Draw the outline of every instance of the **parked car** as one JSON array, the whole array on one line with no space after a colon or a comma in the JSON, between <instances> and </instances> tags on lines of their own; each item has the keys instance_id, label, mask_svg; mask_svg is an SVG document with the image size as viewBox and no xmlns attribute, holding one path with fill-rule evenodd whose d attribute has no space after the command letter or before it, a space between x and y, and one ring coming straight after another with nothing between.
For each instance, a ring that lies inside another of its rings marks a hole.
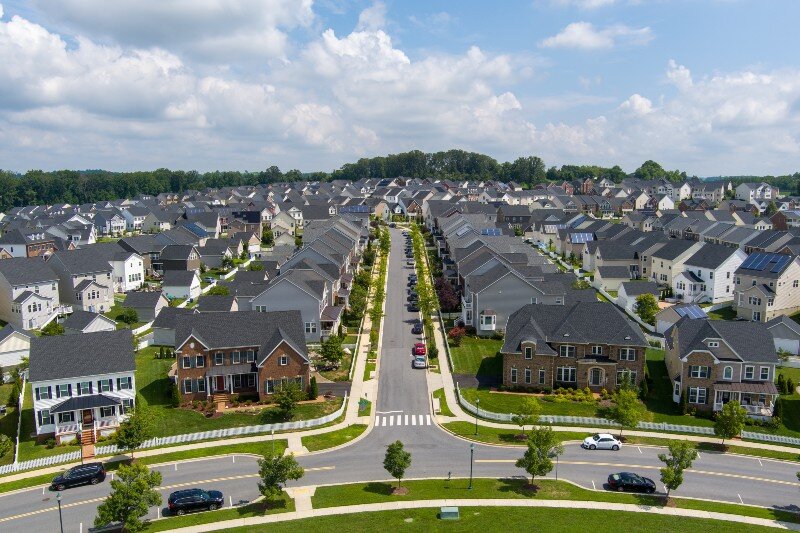
<instances>
[{"instance_id":1,"label":"parked car","mask_svg":"<svg viewBox=\"0 0 800 533\"><path fill-rule=\"evenodd\" d=\"M204 282L209 283L214 283L216 280L216 278L212 276L205 276L203 279Z\"/></svg>"},{"instance_id":2,"label":"parked car","mask_svg":"<svg viewBox=\"0 0 800 533\"><path fill-rule=\"evenodd\" d=\"M416 356L422 356L426 355L426 347L424 343L415 343L413 347L413 354Z\"/></svg>"},{"instance_id":3,"label":"parked car","mask_svg":"<svg viewBox=\"0 0 800 533\"><path fill-rule=\"evenodd\" d=\"M416 322L413 327L412 330L412 334L421 334L423 331L423 327L421 323L420 322Z\"/></svg>"},{"instance_id":4,"label":"parked car","mask_svg":"<svg viewBox=\"0 0 800 533\"><path fill-rule=\"evenodd\" d=\"M397 225L393 222L392 222L388 224L390 228L395 228L396 226Z\"/></svg>"},{"instance_id":5,"label":"parked car","mask_svg":"<svg viewBox=\"0 0 800 533\"><path fill-rule=\"evenodd\" d=\"M416 281L417 279L417 275L413 273L408 275L408 279L411 280Z\"/></svg>"},{"instance_id":6,"label":"parked car","mask_svg":"<svg viewBox=\"0 0 800 533\"><path fill-rule=\"evenodd\" d=\"M610 434L597 434L585 438L581 446L586 449L594 450L597 449L608 449L616 451L620 449L621 443L617 438Z\"/></svg>"},{"instance_id":7,"label":"parked car","mask_svg":"<svg viewBox=\"0 0 800 533\"><path fill-rule=\"evenodd\" d=\"M419 308L418 305L416 301L412 302L410 302L408 306L408 310L411 312L419 312Z\"/></svg>"},{"instance_id":8,"label":"parked car","mask_svg":"<svg viewBox=\"0 0 800 533\"><path fill-rule=\"evenodd\" d=\"M418 368L422 369L427 368L427 362L426 357L422 355L417 355L419 356L415 356L412 362L412 367L414 368Z\"/></svg>"},{"instance_id":9,"label":"parked car","mask_svg":"<svg viewBox=\"0 0 800 533\"><path fill-rule=\"evenodd\" d=\"M171 493L168 499L168 506L171 513L179 516L189 512L204 510L208 510L212 511L220 508L224 503L224 498L222 492L214 490L208 491L198 488L181 490Z\"/></svg>"},{"instance_id":10,"label":"parked car","mask_svg":"<svg viewBox=\"0 0 800 533\"><path fill-rule=\"evenodd\" d=\"M655 492L656 486L653 480L634 473L626 472L608 475L608 485L611 490L649 493L651 494Z\"/></svg>"},{"instance_id":11,"label":"parked car","mask_svg":"<svg viewBox=\"0 0 800 533\"><path fill-rule=\"evenodd\" d=\"M63 473L56 476L51 483L51 490L61 491L71 487L88 484L95 485L105 480L106 474L102 463L89 463L72 467Z\"/></svg>"}]
</instances>

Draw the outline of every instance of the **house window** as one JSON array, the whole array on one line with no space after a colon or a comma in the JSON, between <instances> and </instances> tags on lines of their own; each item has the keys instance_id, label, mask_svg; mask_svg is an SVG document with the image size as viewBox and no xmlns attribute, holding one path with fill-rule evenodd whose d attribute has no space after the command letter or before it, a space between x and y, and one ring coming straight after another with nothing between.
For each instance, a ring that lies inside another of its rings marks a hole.
<instances>
[{"instance_id":1,"label":"house window","mask_svg":"<svg viewBox=\"0 0 800 533\"><path fill-rule=\"evenodd\" d=\"M525 383L527 384L531 384L532 380L532 373L531 369L525 369L524 374L525 378Z\"/></svg>"},{"instance_id":2,"label":"house window","mask_svg":"<svg viewBox=\"0 0 800 533\"><path fill-rule=\"evenodd\" d=\"M591 348L591 353L592 355L601 356L603 353L603 347L599 345L593 345Z\"/></svg>"},{"instance_id":3,"label":"house window","mask_svg":"<svg viewBox=\"0 0 800 533\"><path fill-rule=\"evenodd\" d=\"M532 347L525 347L524 350L524 355L525 359L532 359L533 354L533 350Z\"/></svg>"},{"instance_id":4,"label":"house window","mask_svg":"<svg viewBox=\"0 0 800 533\"><path fill-rule=\"evenodd\" d=\"M102 380L98 380L98 391L101 392L106 392L111 391L113 390L112 381L111 379L104 379Z\"/></svg>"},{"instance_id":5,"label":"house window","mask_svg":"<svg viewBox=\"0 0 800 533\"><path fill-rule=\"evenodd\" d=\"M205 392L206 388L206 383L205 378L201 378L197 380L196 387L197 392Z\"/></svg>"},{"instance_id":6,"label":"house window","mask_svg":"<svg viewBox=\"0 0 800 533\"><path fill-rule=\"evenodd\" d=\"M54 423L54 417L50 414L49 409L43 409L37 413L39 424L39 426L48 425Z\"/></svg>"},{"instance_id":7,"label":"house window","mask_svg":"<svg viewBox=\"0 0 800 533\"><path fill-rule=\"evenodd\" d=\"M182 357L182 368L186 369L191 368L191 357L187 356L183 356L185 357Z\"/></svg>"},{"instance_id":8,"label":"house window","mask_svg":"<svg viewBox=\"0 0 800 533\"><path fill-rule=\"evenodd\" d=\"M623 369L617 371L616 382L617 386L619 386L626 382L635 385L637 382L637 372L632 370Z\"/></svg>"},{"instance_id":9,"label":"house window","mask_svg":"<svg viewBox=\"0 0 800 533\"><path fill-rule=\"evenodd\" d=\"M232 351L231 356L232 364L239 364L241 361L241 355L239 351Z\"/></svg>"},{"instance_id":10,"label":"house window","mask_svg":"<svg viewBox=\"0 0 800 533\"><path fill-rule=\"evenodd\" d=\"M204 355L196 355L195 358L195 366L199 368L200 367L204 367L205 365L205 359Z\"/></svg>"},{"instance_id":11,"label":"house window","mask_svg":"<svg viewBox=\"0 0 800 533\"><path fill-rule=\"evenodd\" d=\"M221 352L216 352L214 355L214 365L222 365L224 362L224 354Z\"/></svg>"},{"instance_id":12,"label":"house window","mask_svg":"<svg viewBox=\"0 0 800 533\"><path fill-rule=\"evenodd\" d=\"M115 407L113 406L108 406L106 407L101 407L100 410L100 414L101 418L107 418L115 416Z\"/></svg>"},{"instance_id":13,"label":"house window","mask_svg":"<svg viewBox=\"0 0 800 533\"><path fill-rule=\"evenodd\" d=\"M690 387L689 389L688 402L694 404L705 404L707 397L707 389L703 387Z\"/></svg>"},{"instance_id":14,"label":"house window","mask_svg":"<svg viewBox=\"0 0 800 533\"><path fill-rule=\"evenodd\" d=\"M760 379L763 380L769 380L769 367L760 367Z\"/></svg>"},{"instance_id":15,"label":"house window","mask_svg":"<svg viewBox=\"0 0 800 533\"><path fill-rule=\"evenodd\" d=\"M491 326L495 324L496 320L496 316L494 315L482 315L481 318L481 324L485 326Z\"/></svg>"},{"instance_id":16,"label":"house window","mask_svg":"<svg viewBox=\"0 0 800 533\"><path fill-rule=\"evenodd\" d=\"M619 353L619 359L623 361L636 361L636 350L633 348L620 348Z\"/></svg>"},{"instance_id":17,"label":"house window","mask_svg":"<svg viewBox=\"0 0 800 533\"><path fill-rule=\"evenodd\" d=\"M75 421L74 412L70 411L70 412L59 413L58 416L58 422L62 424L65 423L72 423Z\"/></svg>"},{"instance_id":18,"label":"house window","mask_svg":"<svg viewBox=\"0 0 800 533\"><path fill-rule=\"evenodd\" d=\"M732 380L733 378L733 368L730 366L725 366L723 372L723 379L726 380Z\"/></svg>"},{"instance_id":19,"label":"house window","mask_svg":"<svg viewBox=\"0 0 800 533\"><path fill-rule=\"evenodd\" d=\"M752 316L752 320L755 321L760 321L761 316L761 312L759 311L753 311Z\"/></svg>"},{"instance_id":20,"label":"house window","mask_svg":"<svg viewBox=\"0 0 800 533\"><path fill-rule=\"evenodd\" d=\"M717 341L709 341L708 343L708 347L710 348L714 348L719 347L719 342Z\"/></svg>"},{"instance_id":21,"label":"house window","mask_svg":"<svg viewBox=\"0 0 800 533\"><path fill-rule=\"evenodd\" d=\"M88 382L79 382L77 385L77 392L79 396L81 395L85 395L93 393L92 392L92 386L91 382L86 381Z\"/></svg>"},{"instance_id":22,"label":"house window","mask_svg":"<svg viewBox=\"0 0 800 533\"><path fill-rule=\"evenodd\" d=\"M186 393L192 393L192 385L193 381L194 380L186 378L188 379L184 379L183 385L183 392Z\"/></svg>"},{"instance_id":23,"label":"house window","mask_svg":"<svg viewBox=\"0 0 800 533\"><path fill-rule=\"evenodd\" d=\"M675 384L674 382L673 392L674 396L680 396L681 392L680 387L680 383L676 382Z\"/></svg>"},{"instance_id":24,"label":"house window","mask_svg":"<svg viewBox=\"0 0 800 533\"><path fill-rule=\"evenodd\" d=\"M714 273L715 272L711 271L709 273L709 278L712 279L714 278Z\"/></svg>"},{"instance_id":25,"label":"house window","mask_svg":"<svg viewBox=\"0 0 800 533\"><path fill-rule=\"evenodd\" d=\"M247 350L246 353L246 362L251 363L255 362L255 351L253 350Z\"/></svg>"},{"instance_id":26,"label":"house window","mask_svg":"<svg viewBox=\"0 0 800 533\"><path fill-rule=\"evenodd\" d=\"M289 357L286 355L281 355L279 361L280 366L287 366L289 362Z\"/></svg>"},{"instance_id":27,"label":"house window","mask_svg":"<svg viewBox=\"0 0 800 533\"><path fill-rule=\"evenodd\" d=\"M708 366L691 365L689 374L691 378L701 379L704 378L708 378L710 370Z\"/></svg>"},{"instance_id":28,"label":"house window","mask_svg":"<svg viewBox=\"0 0 800 533\"><path fill-rule=\"evenodd\" d=\"M750 380L754 379L754 366L745 366L745 379L749 379Z\"/></svg>"},{"instance_id":29,"label":"house window","mask_svg":"<svg viewBox=\"0 0 800 533\"><path fill-rule=\"evenodd\" d=\"M774 305L774 299L775 298L772 297L768 298L767 306L771 306L770 307Z\"/></svg>"},{"instance_id":30,"label":"house window","mask_svg":"<svg viewBox=\"0 0 800 533\"><path fill-rule=\"evenodd\" d=\"M510 379L511 383L517 383L517 369L515 368L511 368L510 373Z\"/></svg>"},{"instance_id":31,"label":"house window","mask_svg":"<svg viewBox=\"0 0 800 533\"><path fill-rule=\"evenodd\" d=\"M558 367L556 375L556 381L563 382L576 382L576 368L572 367Z\"/></svg>"},{"instance_id":32,"label":"house window","mask_svg":"<svg viewBox=\"0 0 800 533\"><path fill-rule=\"evenodd\" d=\"M800 281L798 280L793 280L792 285L793 288L798 288L799 284L800 286Z\"/></svg>"},{"instance_id":33,"label":"house window","mask_svg":"<svg viewBox=\"0 0 800 533\"><path fill-rule=\"evenodd\" d=\"M241 388L241 377L240 373L232 376L233 387L236 388Z\"/></svg>"},{"instance_id":34,"label":"house window","mask_svg":"<svg viewBox=\"0 0 800 533\"><path fill-rule=\"evenodd\" d=\"M305 333L308 334L316 333L317 331L317 326L316 322L306 322L305 325Z\"/></svg>"},{"instance_id":35,"label":"house window","mask_svg":"<svg viewBox=\"0 0 800 533\"><path fill-rule=\"evenodd\" d=\"M546 377L546 371L543 369L539 369L538 374L538 382L540 385L545 383Z\"/></svg>"},{"instance_id":36,"label":"house window","mask_svg":"<svg viewBox=\"0 0 800 533\"><path fill-rule=\"evenodd\" d=\"M118 390L128 390L132 389L132 378L129 376L125 377L117 378L117 384Z\"/></svg>"},{"instance_id":37,"label":"house window","mask_svg":"<svg viewBox=\"0 0 800 533\"><path fill-rule=\"evenodd\" d=\"M61 384L56 386L56 390L57 398L67 397L71 397L71 384Z\"/></svg>"},{"instance_id":38,"label":"house window","mask_svg":"<svg viewBox=\"0 0 800 533\"><path fill-rule=\"evenodd\" d=\"M560 358L561 357L575 357L575 346L567 345L563 345L559 347Z\"/></svg>"}]
</instances>

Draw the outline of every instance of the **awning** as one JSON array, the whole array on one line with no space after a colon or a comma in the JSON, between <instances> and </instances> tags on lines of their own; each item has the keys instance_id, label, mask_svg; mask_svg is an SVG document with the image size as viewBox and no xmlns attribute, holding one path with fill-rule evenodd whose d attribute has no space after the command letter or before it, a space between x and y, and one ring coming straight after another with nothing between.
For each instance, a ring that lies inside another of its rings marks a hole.
<instances>
[{"instance_id":1,"label":"awning","mask_svg":"<svg viewBox=\"0 0 800 533\"><path fill-rule=\"evenodd\" d=\"M773 395L777 395L778 391L776 385L772 382L740 382L736 383L722 382L717 382L713 385L716 391L725 391Z\"/></svg>"},{"instance_id":2,"label":"awning","mask_svg":"<svg viewBox=\"0 0 800 533\"><path fill-rule=\"evenodd\" d=\"M321 321L327 321L334 322L338 320L342 314L343 308L339 306L326 306L323 310L321 314Z\"/></svg>"},{"instance_id":3,"label":"awning","mask_svg":"<svg viewBox=\"0 0 800 533\"><path fill-rule=\"evenodd\" d=\"M50 413L54 414L79 410L113 406L117 406L121 405L121 400L117 398L107 396L103 394L91 395L72 397L56 405L50 409Z\"/></svg>"},{"instance_id":4,"label":"awning","mask_svg":"<svg viewBox=\"0 0 800 533\"><path fill-rule=\"evenodd\" d=\"M212 366L207 373L208 376L235 375L238 374L257 373L257 370L254 363L241 363L243 364L226 365Z\"/></svg>"}]
</instances>

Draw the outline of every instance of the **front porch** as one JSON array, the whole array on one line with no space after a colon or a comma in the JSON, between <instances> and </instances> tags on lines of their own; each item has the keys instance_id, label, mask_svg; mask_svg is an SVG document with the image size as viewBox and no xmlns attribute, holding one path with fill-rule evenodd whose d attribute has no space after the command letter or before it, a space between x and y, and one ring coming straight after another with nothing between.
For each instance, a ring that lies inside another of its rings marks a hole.
<instances>
[{"instance_id":1,"label":"front porch","mask_svg":"<svg viewBox=\"0 0 800 533\"><path fill-rule=\"evenodd\" d=\"M206 375L206 390L209 391L209 395L242 394L255 394L258 392L257 381L257 370L254 363L245 363L225 366L212 367Z\"/></svg>"},{"instance_id":2,"label":"front porch","mask_svg":"<svg viewBox=\"0 0 800 533\"><path fill-rule=\"evenodd\" d=\"M119 398L99 394L95 395L70 398L53 407L50 412L55 419L55 438L59 444L78 440L83 444L94 444L99 437L111 436L117 430L121 422L126 418L125 413L126 408Z\"/></svg>"},{"instance_id":3,"label":"front porch","mask_svg":"<svg viewBox=\"0 0 800 533\"><path fill-rule=\"evenodd\" d=\"M715 392L713 410L718 411L722 410L724 404L732 401L737 402L746 410L749 417L759 420L770 420L773 415L774 404L778 397L777 387L771 382L743 382L741 383L733 383L715 384Z\"/></svg>"},{"instance_id":4,"label":"front porch","mask_svg":"<svg viewBox=\"0 0 800 533\"><path fill-rule=\"evenodd\" d=\"M328 305L323 310L320 317L321 327L321 339L324 340L330 337L330 336L338 334L339 326L341 322L341 318L344 308L337 305L332 306Z\"/></svg>"}]
</instances>

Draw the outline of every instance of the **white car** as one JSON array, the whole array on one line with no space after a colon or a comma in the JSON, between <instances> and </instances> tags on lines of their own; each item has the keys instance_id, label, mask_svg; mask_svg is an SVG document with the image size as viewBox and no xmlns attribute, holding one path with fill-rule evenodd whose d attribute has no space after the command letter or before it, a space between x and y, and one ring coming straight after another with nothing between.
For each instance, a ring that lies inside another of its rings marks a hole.
<instances>
[{"instance_id":1,"label":"white car","mask_svg":"<svg viewBox=\"0 0 800 533\"><path fill-rule=\"evenodd\" d=\"M619 450L622 444L617 438L610 434L595 434L584 439L581 447L592 450L599 449L608 449L616 451Z\"/></svg>"}]
</instances>

